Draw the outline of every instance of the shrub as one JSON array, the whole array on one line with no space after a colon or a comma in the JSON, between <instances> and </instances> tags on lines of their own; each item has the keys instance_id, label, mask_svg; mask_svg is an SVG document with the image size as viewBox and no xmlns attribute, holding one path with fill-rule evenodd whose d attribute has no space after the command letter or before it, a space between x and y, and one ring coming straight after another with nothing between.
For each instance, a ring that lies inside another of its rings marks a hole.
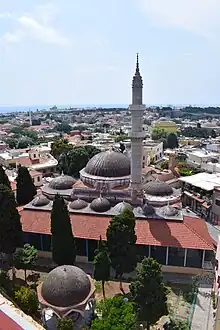
<instances>
[{"instance_id":1,"label":"shrub","mask_svg":"<svg viewBox=\"0 0 220 330\"><path fill-rule=\"evenodd\" d=\"M16 302L23 311L28 314L34 314L37 312L38 308L38 301L36 293L34 290L27 287L22 286L16 291L15 292L15 300Z\"/></svg>"},{"instance_id":2,"label":"shrub","mask_svg":"<svg viewBox=\"0 0 220 330\"><path fill-rule=\"evenodd\" d=\"M4 289L5 292L10 295L12 292L12 283L6 271L2 270L1 269L0 276L0 287Z\"/></svg>"},{"instance_id":3,"label":"shrub","mask_svg":"<svg viewBox=\"0 0 220 330\"><path fill-rule=\"evenodd\" d=\"M72 330L73 328L73 323L72 319L68 318L61 318L63 319L59 319L58 324L58 325L57 329L60 330Z\"/></svg>"}]
</instances>

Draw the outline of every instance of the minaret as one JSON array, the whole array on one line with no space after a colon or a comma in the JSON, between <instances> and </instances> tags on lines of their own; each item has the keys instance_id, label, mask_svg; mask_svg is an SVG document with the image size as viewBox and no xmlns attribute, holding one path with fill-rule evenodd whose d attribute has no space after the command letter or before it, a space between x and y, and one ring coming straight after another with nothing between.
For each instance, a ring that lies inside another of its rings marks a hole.
<instances>
[{"instance_id":1,"label":"minaret","mask_svg":"<svg viewBox=\"0 0 220 330\"><path fill-rule=\"evenodd\" d=\"M32 114L30 108L29 110L29 123L31 127L32 125Z\"/></svg>"},{"instance_id":2,"label":"minaret","mask_svg":"<svg viewBox=\"0 0 220 330\"><path fill-rule=\"evenodd\" d=\"M131 139L131 178L132 200L132 204L141 204L142 200L142 143L145 136L143 129L143 115L146 108L144 104L142 104L142 97L143 83L142 78L140 74L139 67L139 58L137 53L136 71L132 81L132 104L128 106L131 112L132 122L132 127L130 135Z\"/></svg>"}]
</instances>

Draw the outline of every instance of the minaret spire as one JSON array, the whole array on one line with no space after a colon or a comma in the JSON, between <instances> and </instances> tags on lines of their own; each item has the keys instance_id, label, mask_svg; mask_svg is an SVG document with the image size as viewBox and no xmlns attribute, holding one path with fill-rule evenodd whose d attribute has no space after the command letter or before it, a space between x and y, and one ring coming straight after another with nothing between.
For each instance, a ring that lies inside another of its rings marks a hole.
<instances>
[{"instance_id":1,"label":"minaret spire","mask_svg":"<svg viewBox=\"0 0 220 330\"><path fill-rule=\"evenodd\" d=\"M140 74L139 69L139 53L135 54L137 55L136 64L136 75L139 74Z\"/></svg>"}]
</instances>

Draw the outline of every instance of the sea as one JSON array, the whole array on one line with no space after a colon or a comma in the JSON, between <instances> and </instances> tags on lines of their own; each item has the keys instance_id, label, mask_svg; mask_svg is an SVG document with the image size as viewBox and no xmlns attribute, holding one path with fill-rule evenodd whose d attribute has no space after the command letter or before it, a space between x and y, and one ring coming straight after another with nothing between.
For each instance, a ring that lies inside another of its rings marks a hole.
<instances>
[{"instance_id":1,"label":"sea","mask_svg":"<svg viewBox=\"0 0 220 330\"><path fill-rule=\"evenodd\" d=\"M53 105L31 105L29 106L0 106L0 114L4 114L16 112L26 112L30 111L34 112L38 110L51 110L49 109L55 106ZM105 108L127 108L129 104L81 104L75 105L71 104L67 104L65 105L56 105L56 106L59 110L72 108L77 110L84 109ZM166 107L168 106L173 108L174 109L180 109L184 107L189 106L189 104L177 104L173 105L169 104L146 104L147 107ZM209 107L211 106L215 107L219 107L219 104L211 104L207 105L203 104L191 104L191 106L205 107Z\"/></svg>"},{"instance_id":2,"label":"sea","mask_svg":"<svg viewBox=\"0 0 220 330\"><path fill-rule=\"evenodd\" d=\"M11 113L16 112L26 112L30 111L34 112L40 110L50 110L50 108L54 107L54 105L32 105L28 106L0 106L0 113L3 114ZM67 105L56 105L57 108L60 109L67 109L71 108L78 109L106 108L127 108L128 106L128 104L83 104L77 105L69 104Z\"/></svg>"}]
</instances>

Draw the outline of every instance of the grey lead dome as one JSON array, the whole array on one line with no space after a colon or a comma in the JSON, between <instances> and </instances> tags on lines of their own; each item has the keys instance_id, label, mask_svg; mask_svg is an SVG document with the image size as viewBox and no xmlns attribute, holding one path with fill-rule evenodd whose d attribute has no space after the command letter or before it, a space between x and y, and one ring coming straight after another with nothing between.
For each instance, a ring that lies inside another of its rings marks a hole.
<instances>
[{"instance_id":1,"label":"grey lead dome","mask_svg":"<svg viewBox=\"0 0 220 330\"><path fill-rule=\"evenodd\" d=\"M69 206L71 209L78 210L82 209L86 207L87 207L88 203L87 202L83 200L78 198L78 199L75 200L69 204Z\"/></svg>"},{"instance_id":2,"label":"grey lead dome","mask_svg":"<svg viewBox=\"0 0 220 330\"><path fill-rule=\"evenodd\" d=\"M130 174L130 161L129 157L119 152L111 151L106 151L97 154L90 159L85 168L85 172L91 175L103 177L118 177L129 176Z\"/></svg>"},{"instance_id":3,"label":"grey lead dome","mask_svg":"<svg viewBox=\"0 0 220 330\"><path fill-rule=\"evenodd\" d=\"M33 206L38 207L45 206L49 204L50 202L50 201L47 197L42 194L41 194L37 196L36 196L31 203Z\"/></svg>"},{"instance_id":4,"label":"grey lead dome","mask_svg":"<svg viewBox=\"0 0 220 330\"><path fill-rule=\"evenodd\" d=\"M77 267L68 265L64 265L56 268L51 271L48 275L45 281L43 282L41 290L41 294L44 300L50 304L55 306L62 307L74 306L82 302L86 299L90 292L91 288L91 284L89 279L87 275L84 271Z\"/></svg>"},{"instance_id":5,"label":"grey lead dome","mask_svg":"<svg viewBox=\"0 0 220 330\"><path fill-rule=\"evenodd\" d=\"M96 212L104 212L108 211L111 207L111 205L109 201L105 198L104 197L100 197L95 199L91 202L90 207L91 209Z\"/></svg>"},{"instance_id":6,"label":"grey lead dome","mask_svg":"<svg viewBox=\"0 0 220 330\"><path fill-rule=\"evenodd\" d=\"M152 181L148 183L147 183L144 188L145 192L150 195L155 196L168 196L173 194L173 189L169 185L164 182L156 181Z\"/></svg>"},{"instance_id":7,"label":"grey lead dome","mask_svg":"<svg viewBox=\"0 0 220 330\"><path fill-rule=\"evenodd\" d=\"M48 184L49 188L56 190L62 190L71 189L72 187L76 182L76 181L73 177L66 175L62 175L60 176L55 178Z\"/></svg>"}]
</instances>

